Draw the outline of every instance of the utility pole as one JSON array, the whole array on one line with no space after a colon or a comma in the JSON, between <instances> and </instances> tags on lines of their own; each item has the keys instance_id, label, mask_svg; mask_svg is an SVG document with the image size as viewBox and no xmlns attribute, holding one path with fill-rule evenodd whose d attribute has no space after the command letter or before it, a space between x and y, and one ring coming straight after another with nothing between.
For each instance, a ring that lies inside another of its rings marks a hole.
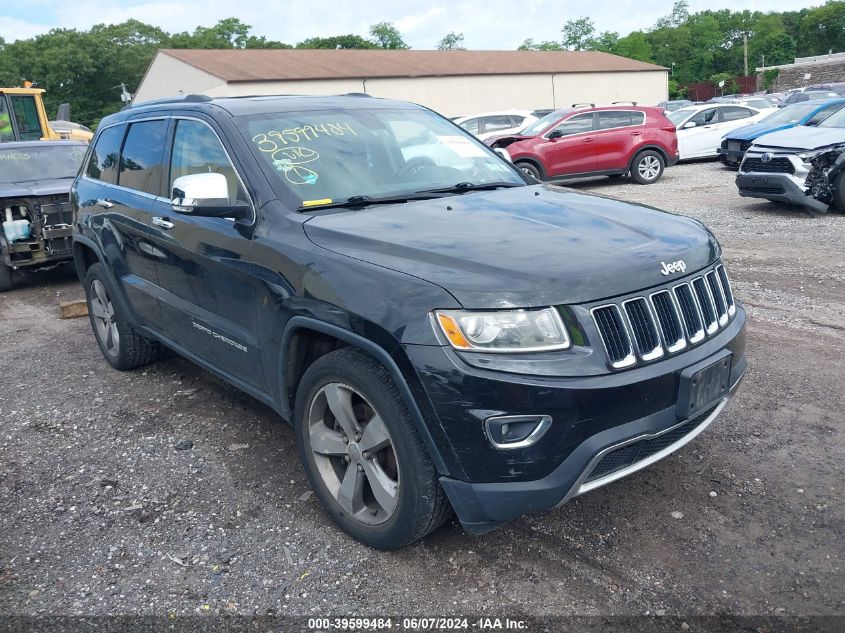
<instances>
[{"instance_id":1,"label":"utility pole","mask_svg":"<svg viewBox=\"0 0 845 633\"><path fill-rule=\"evenodd\" d=\"M744 76L748 76L749 69L748 68L748 35L746 31L743 35L744 57Z\"/></svg>"}]
</instances>

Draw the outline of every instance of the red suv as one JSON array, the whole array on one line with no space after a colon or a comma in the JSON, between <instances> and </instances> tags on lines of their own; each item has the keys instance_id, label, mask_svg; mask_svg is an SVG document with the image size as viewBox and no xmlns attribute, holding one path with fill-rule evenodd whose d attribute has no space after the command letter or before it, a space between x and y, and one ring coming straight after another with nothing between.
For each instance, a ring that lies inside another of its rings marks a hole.
<instances>
[{"instance_id":1,"label":"red suv","mask_svg":"<svg viewBox=\"0 0 845 633\"><path fill-rule=\"evenodd\" d=\"M506 149L514 163L526 173L540 180L557 180L563 178L600 175L614 176L628 174L638 183L649 184L658 181L665 167L675 164L679 157L675 125L656 107L619 106L595 107L594 103L586 106L575 104L570 108L557 110L537 121L516 135L494 137L485 141L490 147Z\"/></svg>"}]
</instances>

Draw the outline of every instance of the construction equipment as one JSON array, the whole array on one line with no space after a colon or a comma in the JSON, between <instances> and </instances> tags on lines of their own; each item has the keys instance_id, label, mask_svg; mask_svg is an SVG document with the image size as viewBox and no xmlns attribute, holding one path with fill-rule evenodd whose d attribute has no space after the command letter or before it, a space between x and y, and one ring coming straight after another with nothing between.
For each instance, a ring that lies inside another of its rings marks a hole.
<instances>
[{"instance_id":1,"label":"construction equipment","mask_svg":"<svg viewBox=\"0 0 845 633\"><path fill-rule=\"evenodd\" d=\"M48 121L42 97L44 89L28 87L20 88L0 88L0 142L40 140L59 140L66 139L90 141L94 134L87 128L69 121L69 106L62 104L56 121Z\"/></svg>"}]
</instances>

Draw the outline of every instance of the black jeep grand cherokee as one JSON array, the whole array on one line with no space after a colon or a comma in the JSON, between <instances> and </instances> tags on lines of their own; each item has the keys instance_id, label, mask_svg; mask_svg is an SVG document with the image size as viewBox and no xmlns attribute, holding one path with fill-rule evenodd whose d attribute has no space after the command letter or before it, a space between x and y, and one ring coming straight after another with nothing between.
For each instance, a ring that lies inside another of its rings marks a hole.
<instances>
[{"instance_id":1,"label":"black jeep grand cherokee","mask_svg":"<svg viewBox=\"0 0 845 633\"><path fill-rule=\"evenodd\" d=\"M76 265L86 291L94 333L105 358L117 369L132 369L153 361L162 343L274 408L295 427L302 464L324 508L343 529L371 547L397 548L417 540L441 524L454 509L466 530L479 534L526 512L548 508L647 466L692 440L720 413L745 372L744 312L734 299L715 237L696 221L648 208L529 182L513 166L440 115L406 103L350 95L337 97L184 98L141 104L104 119L74 188Z\"/></svg>"}]
</instances>

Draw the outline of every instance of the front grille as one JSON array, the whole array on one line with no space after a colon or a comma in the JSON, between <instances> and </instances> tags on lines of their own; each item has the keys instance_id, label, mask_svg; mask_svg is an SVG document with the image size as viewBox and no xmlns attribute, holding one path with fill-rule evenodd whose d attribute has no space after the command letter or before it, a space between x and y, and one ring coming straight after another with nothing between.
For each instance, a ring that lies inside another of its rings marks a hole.
<instances>
[{"instance_id":1,"label":"front grille","mask_svg":"<svg viewBox=\"0 0 845 633\"><path fill-rule=\"evenodd\" d=\"M753 186L743 186L741 190L745 191L763 194L773 194L778 195L786 193L782 186L763 187Z\"/></svg>"},{"instance_id":2,"label":"front grille","mask_svg":"<svg viewBox=\"0 0 845 633\"><path fill-rule=\"evenodd\" d=\"M745 159L742 166L742 171L746 172L779 173L794 174L795 169L791 161L787 158L771 158L769 162L763 162L762 158L750 157Z\"/></svg>"},{"instance_id":3,"label":"front grille","mask_svg":"<svg viewBox=\"0 0 845 633\"><path fill-rule=\"evenodd\" d=\"M735 300L723 265L719 264L703 274L669 288L658 290L647 297L634 297L623 300L620 305L614 303L591 309L596 327L604 345L612 369L622 369L636 364L638 360L644 362L654 361L666 355L680 352L688 346L697 344L726 326L736 311Z\"/></svg>"},{"instance_id":4,"label":"front grille","mask_svg":"<svg viewBox=\"0 0 845 633\"><path fill-rule=\"evenodd\" d=\"M609 452L603 457L586 478L583 483L589 483L608 475L626 468L650 457L677 442L693 431L709 416L718 408L718 404L693 418L660 435L637 441Z\"/></svg>"}]
</instances>

